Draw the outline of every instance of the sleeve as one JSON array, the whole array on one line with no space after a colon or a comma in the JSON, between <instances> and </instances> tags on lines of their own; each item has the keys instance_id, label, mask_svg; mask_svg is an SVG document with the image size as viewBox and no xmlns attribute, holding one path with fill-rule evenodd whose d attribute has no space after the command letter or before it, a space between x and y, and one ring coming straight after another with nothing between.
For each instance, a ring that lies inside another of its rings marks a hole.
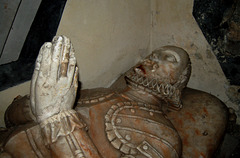
<instances>
[{"instance_id":1,"label":"sleeve","mask_svg":"<svg viewBox=\"0 0 240 158\"><path fill-rule=\"evenodd\" d=\"M79 117L77 112L74 110L67 110L59 113L47 119L40 123L41 130L45 145L50 147L52 154L56 156L57 157L77 157L86 158L84 157L91 158L96 158L101 157L92 141L89 137L85 129L86 125Z\"/></svg>"}]
</instances>

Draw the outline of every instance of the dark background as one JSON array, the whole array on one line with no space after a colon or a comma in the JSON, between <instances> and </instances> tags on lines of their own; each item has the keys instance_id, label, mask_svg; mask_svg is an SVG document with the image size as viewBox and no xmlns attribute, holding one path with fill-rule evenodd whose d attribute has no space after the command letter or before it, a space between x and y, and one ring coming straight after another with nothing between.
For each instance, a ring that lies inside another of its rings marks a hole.
<instances>
[{"instance_id":1,"label":"dark background","mask_svg":"<svg viewBox=\"0 0 240 158\"><path fill-rule=\"evenodd\" d=\"M235 85L240 86L240 0L194 0L193 15L208 42L212 47L225 75L229 81L231 85ZM231 25L237 26L234 28L232 28ZM232 35L230 36L230 32Z\"/></svg>"}]
</instances>

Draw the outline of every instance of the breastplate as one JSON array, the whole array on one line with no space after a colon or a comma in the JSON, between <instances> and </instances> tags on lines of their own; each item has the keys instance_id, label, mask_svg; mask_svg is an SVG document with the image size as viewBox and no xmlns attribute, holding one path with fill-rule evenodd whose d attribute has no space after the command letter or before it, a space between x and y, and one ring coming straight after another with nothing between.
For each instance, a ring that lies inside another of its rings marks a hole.
<instances>
[{"instance_id":1,"label":"breastplate","mask_svg":"<svg viewBox=\"0 0 240 158\"><path fill-rule=\"evenodd\" d=\"M181 142L178 134L169 120L167 119L165 114L156 106L135 102L119 102L111 106L105 116L105 130L107 137L108 141L112 144L113 147L119 150L123 153L124 157L142 157L155 158L168 157L175 158L179 157L181 150Z\"/></svg>"}]
</instances>

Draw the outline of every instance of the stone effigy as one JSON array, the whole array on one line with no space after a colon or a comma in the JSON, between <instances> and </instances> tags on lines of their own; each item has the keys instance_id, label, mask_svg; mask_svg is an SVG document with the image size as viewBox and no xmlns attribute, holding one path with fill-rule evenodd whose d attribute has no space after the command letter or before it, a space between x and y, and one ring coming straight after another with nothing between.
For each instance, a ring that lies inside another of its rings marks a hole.
<instances>
[{"instance_id":1,"label":"stone effigy","mask_svg":"<svg viewBox=\"0 0 240 158\"><path fill-rule=\"evenodd\" d=\"M155 158L160 157L171 157L175 158L180 157L212 157L218 146L224 133L227 121L227 108L220 100L209 94L196 90L185 88L191 73L191 64L188 54L183 49L173 46L166 46L157 50L140 62L126 73L125 78L127 85L123 82L116 83L114 87L109 89L104 88L100 89L81 91L81 96L77 103L76 107L73 109L77 91L78 72L73 47L69 39L64 36L54 37L52 43L45 43L41 49L36 64L32 80L30 100L26 97L15 100L6 112L5 119L7 127L12 127L5 134L5 139L1 141L2 147L1 157L104 157L108 158L119 157L125 158L140 157L151 157ZM16 103L22 99L21 103Z\"/></svg>"}]
</instances>

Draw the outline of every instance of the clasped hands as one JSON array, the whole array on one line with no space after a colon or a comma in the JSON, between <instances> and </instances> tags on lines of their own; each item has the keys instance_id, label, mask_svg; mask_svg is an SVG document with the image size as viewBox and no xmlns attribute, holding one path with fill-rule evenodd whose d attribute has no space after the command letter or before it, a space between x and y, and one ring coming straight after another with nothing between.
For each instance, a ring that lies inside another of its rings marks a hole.
<instances>
[{"instance_id":1,"label":"clasped hands","mask_svg":"<svg viewBox=\"0 0 240 158\"><path fill-rule=\"evenodd\" d=\"M63 36L55 36L51 42L46 42L41 48L35 65L35 69L32 77L30 101L31 101L31 109L36 118L39 123L48 118L65 110L72 109L75 101L78 84L78 68L76 64L76 59L74 55L74 50L72 45L70 41L67 37Z\"/></svg>"}]
</instances>

